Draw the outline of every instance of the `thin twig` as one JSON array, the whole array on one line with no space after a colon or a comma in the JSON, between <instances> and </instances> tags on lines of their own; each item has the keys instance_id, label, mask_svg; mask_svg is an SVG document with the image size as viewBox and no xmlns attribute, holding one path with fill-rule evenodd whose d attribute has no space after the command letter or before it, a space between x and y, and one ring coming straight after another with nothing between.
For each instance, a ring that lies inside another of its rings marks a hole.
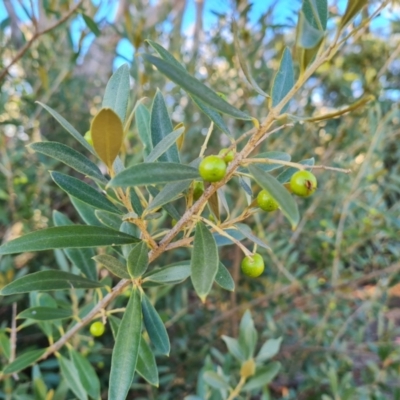
<instances>
[{"instance_id":1,"label":"thin twig","mask_svg":"<svg viewBox=\"0 0 400 400\"><path fill-rule=\"evenodd\" d=\"M31 39L25 43L25 44L18 52L14 57L10 63L0 72L0 83L8 73L10 69L17 61L21 59L26 52L39 37L47 33L56 28L66 21L81 5L83 2L83 0L79 0L77 4L70 9L63 17L54 24L47 28L42 31L36 31L33 35Z\"/></svg>"}]
</instances>

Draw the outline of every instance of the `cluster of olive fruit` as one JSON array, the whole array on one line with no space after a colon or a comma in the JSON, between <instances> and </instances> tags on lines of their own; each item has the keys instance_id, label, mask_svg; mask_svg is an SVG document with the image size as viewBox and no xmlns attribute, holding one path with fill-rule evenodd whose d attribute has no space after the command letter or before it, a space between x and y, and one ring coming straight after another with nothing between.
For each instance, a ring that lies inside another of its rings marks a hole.
<instances>
[{"instance_id":1,"label":"cluster of olive fruit","mask_svg":"<svg viewBox=\"0 0 400 400\"><path fill-rule=\"evenodd\" d=\"M225 177L227 166L234 158L234 152L227 149L222 149L218 156L212 155L205 157L201 162L199 166L199 173L203 180L211 183L220 181ZM289 190L294 194L301 197L307 197L313 194L317 187L317 182L316 178L310 171L304 170L300 170L292 175L289 185ZM257 277L261 275L264 270L264 261L260 254L256 253L250 256L247 256L242 260L241 267L243 273L248 276L253 277ZM265 190L261 190L257 197L257 204L259 208L267 212L271 212L278 209L279 205L273 197ZM194 199L196 200L201 196L197 196L197 192L202 193L202 189L196 185L194 192Z\"/></svg>"}]
</instances>

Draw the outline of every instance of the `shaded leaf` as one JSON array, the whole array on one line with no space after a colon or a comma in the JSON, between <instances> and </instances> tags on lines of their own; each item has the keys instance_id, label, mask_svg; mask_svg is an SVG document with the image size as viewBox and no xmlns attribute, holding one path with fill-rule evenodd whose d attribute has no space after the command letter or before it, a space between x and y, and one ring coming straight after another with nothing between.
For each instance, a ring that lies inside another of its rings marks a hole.
<instances>
[{"instance_id":1,"label":"shaded leaf","mask_svg":"<svg viewBox=\"0 0 400 400\"><path fill-rule=\"evenodd\" d=\"M55 142L37 142L28 146L34 151L56 159L62 162L77 171L85 175L106 184L107 180L102 174L99 168L91 161L80 153L69 147L63 144Z\"/></svg>"},{"instance_id":2,"label":"shaded leaf","mask_svg":"<svg viewBox=\"0 0 400 400\"><path fill-rule=\"evenodd\" d=\"M148 251L146 243L142 241L134 247L129 254L127 261L127 265L128 271L132 279L136 279L142 276L145 272L149 264Z\"/></svg>"},{"instance_id":3,"label":"shaded leaf","mask_svg":"<svg viewBox=\"0 0 400 400\"><path fill-rule=\"evenodd\" d=\"M143 320L150 339L157 351L165 355L169 355L170 349L170 344L169 337L163 322L154 307L151 303L147 296L143 292L142 297L142 304Z\"/></svg>"},{"instance_id":4,"label":"shaded leaf","mask_svg":"<svg viewBox=\"0 0 400 400\"><path fill-rule=\"evenodd\" d=\"M91 134L94 148L99 157L106 165L111 170L112 170L114 162L121 148L124 134L122 122L119 116L110 108L102 108L95 116L91 123Z\"/></svg>"},{"instance_id":5,"label":"shaded leaf","mask_svg":"<svg viewBox=\"0 0 400 400\"><path fill-rule=\"evenodd\" d=\"M254 376L248 380L248 382L244 385L243 390L245 391L249 391L260 388L272 382L272 381L278 373L280 369L281 365L279 362L273 362L264 367L258 368Z\"/></svg>"},{"instance_id":6,"label":"shaded leaf","mask_svg":"<svg viewBox=\"0 0 400 400\"><path fill-rule=\"evenodd\" d=\"M45 271L41 271L23 276L8 284L0 290L0 294L3 296L36 291L46 291L76 289L86 289L102 287L103 284L88 279L81 276L75 275L67 272L55 270L49 270Z\"/></svg>"},{"instance_id":7,"label":"shaded leaf","mask_svg":"<svg viewBox=\"0 0 400 400\"><path fill-rule=\"evenodd\" d=\"M173 182L185 180L192 180L200 178L198 170L189 166L176 163L147 163L135 165L126 169L116 176L110 181L109 186L114 187L122 187L157 184Z\"/></svg>"},{"instance_id":8,"label":"shaded leaf","mask_svg":"<svg viewBox=\"0 0 400 400\"><path fill-rule=\"evenodd\" d=\"M153 147L152 142L150 128L150 113L147 108L143 104L139 104L136 110L136 126L139 136L144 148L143 153L144 157L148 155L151 151Z\"/></svg>"},{"instance_id":9,"label":"shaded leaf","mask_svg":"<svg viewBox=\"0 0 400 400\"><path fill-rule=\"evenodd\" d=\"M256 357L256 362L260 363L264 362L269 359L274 357L279 351L281 344L282 340L281 336L280 338L267 340L262 346L259 352Z\"/></svg>"},{"instance_id":10,"label":"shaded leaf","mask_svg":"<svg viewBox=\"0 0 400 400\"><path fill-rule=\"evenodd\" d=\"M180 220L181 216L176 209L172 204L165 204L164 203L163 208L173 219ZM147 189L153 197L155 197L159 194L159 190L156 188L152 186L147 186ZM148 214L145 219L154 218L153 216L152 218L152 214ZM159 215L162 216L162 215L163 214Z\"/></svg>"},{"instance_id":11,"label":"shaded leaf","mask_svg":"<svg viewBox=\"0 0 400 400\"><path fill-rule=\"evenodd\" d=\"M256 330L254 326L254 322L251 315L250 311L246 310L241 320L239 328L239 337L238 341L241 349L246 360L247 360L253 357L255 349L257 342L258 335Z\"/></svg>"},{"instance_id":12,"label":"shaded leaf","mask_svg":"<svg viewBox=\"0 0 400 400\"><path fill-rule=\"evenodd\" d=\"M225 380L226 379L213 371L207 371L203 373L203 378L208 385L216 389L218 389L229 390L230 388L229 383Z\"/></svg>"},{"instance_id":13,"label":"shaded leaf","mask_svg":"<svg viewBox=\"0 0 400 400\"><path fill-rule=\"evenodd\" d=\"M0 331L0 349L2 354L7 360L10 359L11 353L11 343L9 337L2 331Z\"/></svg>"},{"instance_id":14,"label":"shaded leaf","mask_svg":"<svg viewBox=\"0 0 400 400\"><path fill-rule=\"evenodd\" d=\"M102 265L107 268L110 272L119 277L123 279L130 279L130 276L128 272L127 268L124 264L114 257L110 255L105 254L101 254L94 257L93 258L94 260Z\"/></svg>"},{"instance_id":15,"label":"shaded leaf","mask_svg":"<svg viewBox=\"0 0 400 400\"><path fill-rule=\"evenodd\" d=\"M287 95L294 85L294 75L292 58L289 49L285 48L281 59L279 68L275 76L273 83L271 95L272 99L272 106L274 107L278 105L285 97ZM281 111L283 113L287 109L288 105L286 104Z\"/></svg>"},{"instance_id":16,"label":"shaded leaf","mask_svg":"<svg viewBox=\"0 0 400 400\"><path fill-rule=\"evenodd\" d=\"M156 362L155 357L150 347L144 338L142 337L140 342L139 351L136 368L136 370L142 377L144 379L150 384L158 388L159 382L158 371Z\"/></svg>"},{"instance_id":17,"label":"shaded leaf","mask_svg":"<svg viewBox=\"0 0 400 400\"><path fill-rule=\"evenodd\" d=\"M137 287L133 287L131 295L120 325L118 331L112 355L111 369L110 373L108 398L115 400L125 400L131 385L136 367L141 337L142 323L141 300L141 296Z\"/></svg>"},{"instance_id":18,"label":"shaded leaf","mask_svg":"<svg viewBox=\"0 0 400 400\"><path fill-rule=\"evenodd\" d=\"M68 131L80 144L93 154L96 155L96 153L93 148L76 129L64 118L57 112L48 106L38 101L37 102L37 103L47 110L60 124L60 125Z\"/></svg>"},{"instance_id":19,"label":"shaded leaf","mask_svg":"<svg viewBox=\"0 0 400 400\"><path fill-rule=\"evenodd\" d=\"M237 223L236 226L243 234L247 238L261 247L265 248L266 249L270 249L270 247L262 240L252 233L251 229L248 225L240 223Z\"/></svg>"},{"instance_id":20,"label":"shaded leaf","mask_svg":"<svg viewBox=\"0 0 400 400\"><path fill-rule=\"evenodd\" d=\"M166 266L161 269L152 271L146 274L143 280L144 282L149 281L164 284L170 284L182 281L186 279L190 276L191 269L189 260Z\"/></svg>"},{"instance_id":21,"label":"shaded leaf","mask_svg":"<svg viewBox=\"0 0 400 400\"><path fill-rule=\"evenodd\" d=\"M241 362L245 361L246 359L237 339L222 335L222 338L227 346L228 350L235 358Z\"/></svg>"},{"instance_id":22,"label":"shaded leaf","mask_svg":"<svg viewBox=\"0 0 400 400\"><path fill-rule=\"evenodd\" d=\"M225 236L221 235L220 234L215 232L216 233L213 233L214 238L218 247L235 244L230 239ZM224 231L231 236L239 241L244 239L245 237L242 232L241 232L236 229L225 229Z\"/></svg>"},{"instance_id":23,"label":"shaded leaf","mask_svg":"<svg viewBox=\"0 0 400 400\"><path fill-rule=\"evenodd\" d=\"M288 219L291 223L293 228L297 226L300 217L298 209L297 204L294 199L284 186L273 176L263 171L255 165L250 165L249 170L251 174L259 185L271 195L278 203L283 213Z\"/></svg>"},{"instance_id":24,"label":"shaded leaf","mask_svg":"<svg viewBox=\"0 0 400 400\"><path fill-rule=\"evenodd\" d=\"M152 152L160 142L169 134L173 131L173 127L167 109L164 98L161 92L157 88L157 91L153 101L151 112L150 123L150 129L153 148ZM169 162L180 163L179 153L178 152L177 145L173 143L169 149L163 154L158 157L161 162ZM160 147L157 147L157 152L160 152Z\"/></svg>"},{"instance_id":25,"label":"shaded leaf","mask_svg":"<svg viewBox=\"0 0 400 400\"><path fill-rule=\"evenodd\" d=\"M234 291L235 287L235 284L233 279L227 268L220 262L219 263L218 270L216 275L215 278L215 282L221 287L229 291Z\"/></svg>"},{"instance_id":26,"label":"shaded leaf","mask_svg":"<svg viewBox=\"0 0 400 400\"><path fill-rule=\"evenodd\" d=\"M101 33L95 21L89 16L83 13L81 14L87 26L93 33L96 37L100 36Z\"/></svg>"},{"instance_id":27,"label":"shaded leaf","mask_svg":"<svg viewBox=\"0 0 400 400\"><path fill-rule=\"evenodd\" d=\"M312 27L321 31L325 31L326 30L328 14L328 7L327 0L303 0L302 8L302 12L303 12L306 19Z\"/></svg>"},{"instance_id":28,"label":"shaded leaf","mask_svg":"<svg viewBox=\"0 0 400 400\"><path fill-rule=\"evenodd\" d=\"M115 230L119 230L120 226L122 222L121 216L115 213L110 212L102 210L97 210L96 209L95 214L98 220L104 225Z\"/></svg>"},{"instance_id":29,"label":"shaded leaf","mask_svg":"<svg viewBox=\"0 0 400 400\"><path fill-rule=\"evenodd\" d=\"M340 22L339 28L340 30L344 28L362 9L362 8L368 4L368 0L348 0L347 6L344 14Z\"/></svg>"},{"instance_id":30,"label":"shaded leaf","mask_svg":"<svg viewBox=\"0 0 400 400\"><path fill-rule=\"evenodd\" d=\"M97 226L102 227L103 225L97 218L95 214L95 209L91 206L72 196L69 196L69 199L83 221L87 224L93 226Z\"/></svg>"},{"instance_id":31,"label":"shaded leaf","mask_svg":"<svg viewBox=\"0 0 400 400\"><path fill-rule=\"evenodd\" d=\"M109 108L113 110L119 117L120 121L124 122L125 121L128 102L129 101L130 87L129 68L128 64L122 64L113 74L109 80L106 87L105 92L102 103L102 108Z\"/></svg>"},{"instance_id":32,"label":"shaded leaf","mask_svg":"<svg viewBox=\"0 0 400 400\"><path fill-rule=\"evenodd\" d=\"M214 237L204 223L198 221L196 228L191 263L191 279L196 292L202 301L204 302L206 297L210 291L214 280L218 270L219 263L219 259L217 247Z\"/></svg>"},{"instance_id":33,"label":"shaded leaf","mask_svg":"<svg viewBox=\"0 0 400 400\"><path fill-rule=\"evenodd\" d=\"M107 198L92 187L78 179L55 171L50 173L52 178L57 185L68 194L93 207L99 209L112 212L118 212L118 209Z\"/></svg>"},{"instance_id":34,"label":"shaded leaf","mask_svg":"<svg viewBox=\"0 0 400 400\"><path fill-rule=\"evenodd\" d=\"M37 350L32 350L20 355L12 362L5 367L2 372L5 374L12 374L20 371L24 369L33 364L40 359L42 355L46 352L46 349L39 349Z\"/></svg>"},{"instance_id":35,"label":"shaded leaf","mask_svg":"<svg viewBox=\"0 0 400 400\"><path fill-rule=\"evenodd\" d=\"M67 319L73 317L73 311L68 309L62 309L50 307L31 307L18 314L17 319L26 319L28 318L34 320L42 321L53 320Z\"/></svg>"},{"instance_id":36,"label":"shaded leaf","mask_svg":"<svg viewBox=\"0 0 400 400\"><path fill-rule=\"evenodd\" d=\"M100 382L95 370L87 358L75 350L69 347L69 354L72 362L76 369L81 382L83 387L90 397L94 399L100 399Z\"/></svg>"},{"instance_id":37,"label":"shaded leaf","mask_svg":"<svg viewBox=\"0 0 400 400\"><path fill-rule=\"evenodd\" d=\"M7 242L0 247L0 254L11 254L23 252L47 250L57 248L94 247L111 245L111 246L134 243L139 241L139 239L130 235L108 228L82 225L74 225L72 226L66 226L54 227L32 232L11 241Z\"/></svg>"},{"instance_id":38,"label":"shaded leaf","mask_svg":"<svg viewBox=\"0 0 400 400\"><path fill-rule=\"evenodd\" d=\"M167 152L169 148L175 144L178 138L182 135L184 131L184 127L182 127L166 135L158 144L154 146L153 150L150 153L145 159L145 163L153 162L159 159L163 154Z\"/></svg>"},{"instance_id":39,"label":"shaded leaf","mask_svg":"<svg viewBox=\"0 0 400 400\"><path fill-rule=\"evenodd\" d=\"M79 375L78 371L73 363L69 360L59 355L58 360L60 367L61 375L65 380L69 388L75 395L80 400L87 400L88 398L86 391L83 386Z\"/></svg>"},{"instance_id":40,"label":"shaded leaf","mask_svg":"<svg viewBox=\"0 0 400 400\"><path fill-rule=\"evenodd\" d=\"M157 69L177 84L190 93L198 97L208 105L221 112L232 116L239 119L251 120L250 116L232 106L220 97L212 90L195 78L191 76L184 70L169 62L157 57L148 54L144 54L143 57L152 64L157 67Z\"/></svg>"}]
</instances>

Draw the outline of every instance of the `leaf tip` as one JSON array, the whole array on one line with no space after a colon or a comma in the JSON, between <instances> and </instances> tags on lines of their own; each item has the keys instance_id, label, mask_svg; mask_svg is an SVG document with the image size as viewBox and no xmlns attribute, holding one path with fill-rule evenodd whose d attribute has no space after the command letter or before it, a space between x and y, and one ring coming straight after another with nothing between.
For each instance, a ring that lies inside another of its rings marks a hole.
<instances>
[{"instance_id":1,"label":"leaf tip","mask_svg":"<svg viewBox=\"0 0 400 400\"><path fill-rule=\"evenodd\" d=\"M205 304L206 299L207 295L199 295L199 297L202 303Z\"/></svg>"}]
</instances>

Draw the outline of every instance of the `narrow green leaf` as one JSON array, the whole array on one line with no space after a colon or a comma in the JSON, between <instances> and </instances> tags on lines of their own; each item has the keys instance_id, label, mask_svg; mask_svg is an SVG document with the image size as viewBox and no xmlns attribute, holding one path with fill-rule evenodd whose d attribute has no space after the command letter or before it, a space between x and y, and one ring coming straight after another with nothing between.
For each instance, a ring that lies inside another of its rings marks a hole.
<instances>
[{"instance_id":1,"label":"narrow green leaf","mask_svg":"<svg viewBox=\"0 0 400 400\"><path fill-rule=\"evenodd\" d=\"M244 385L243 390L246 391L250 391L255 389L259 389L267 385L272 382L272 381L278 373L282 365L278 362L272 362L265 367L257 368L256 374L248 380L248 382Z\"/></svg>"},{"instance_id":2,"label":"narrow green leaf","mask_svg":"<svg viewBox=\"0 0 400 400\"><path fill-rule=\"evenodd\" d=\"M156 387L159 387L159 382L158 371L156 362L155 357L150 347L144 338L142 336L140 343L138 358L136 367L136 371L150 384Z\"/></svg>"},{"instance_id":3,"label":"narrow green leaf","mask_svg":"<svg viewBox=\"0 0 400 400\"><path fill-rule=\"evenodd\" d=\"M146 274L143 280L144 282L148 281L153 282L164 284L169 284L183 281L189 277L191 272L190 260L189 260L169 265L162 268L163 269L154 270Z\"/></svg>"},{"instance_id":4,"label":"narrow green leaf","mask_svg":"<svg viewBox=\"0 0 400 400\"><path fill-rule=\"evenodd\" d=\"M135 211L137 215L141 216L144 210L139 197L134 188L132 188L129 192L130 200L134 210Z\"/></svg>"},{"instance_id":5,"label":"narrow green leaf","mask_svg":"<svg viewBox=\"0 0 400 400\"><path fill-rule=\"evenodd\" d=\"M46 352L46 349L40 349L38 350L32 350L25 353L19 356L12 362L5 367L3 371L4 374L12 374L20 371L24 369L38 361L42 355Z\"/></svg>"},{"instance_id":6,"label":"narrow green leaf","mask_svg":"<svg viewBox=\"0 0 400 400\"><path fill-rule=\"evenodd\" d=\"M124 132L122 122L118 114L117 114L110 108L102 108L95 116L91 123L91 134L94 148L99 157L105 164L111 170L121 148L124 136Z\"/></svg>"},{"instance_id":7,"label":"narrow green leaf","mask_svg":"<svg viewBox=\"0 0 400 400\"><path fill-rule=\"evenodd\" d=\"M96 266L92 258L94 255L94 250L90 248L68 248L63 250L69 260L78 268L79 268L86 277L92 280L97 280L97 273ZM74 224L63 214L55 210L53 212L53 221L55 226L73 226Z\"/></svg>"},{"instance_id":8,"label":"narrow green leaf","mask_svg":"<svg viewBox=\"0 0 400 400\"><path fill-rule=\"evenodd\" d=\"M191 181L186 180L186 181L170 183L166 184L162 190L156 195L155 195L153 199L147 208L147 210L150 210L158 208L172 201L178 197L184 191L190 187ZM201 161L200 159L195 159L189 165L197 169Z\"/></svg>"},{"instance_id":9,"label":"narrow green leaf","mask_svg":"<svg viewBox=\"0 0 400 400\"><path fill-rule=\"evenodd\" d=\"M53 270L48 270L46 271L41 271L24 276L15 280L4 287L0 291L0 295L4 296L35 291L46 291L76 289L88 289L102 287L103 285L99 282L92 281L86 278L63 271Z\"/></svg>"},{"instance_id":10,"label":"narrow green leaf","mask_svg":"<svg viewBox=\"0 0 400 400\"><path fill-rule=\"evenodd\" d=\"M100 382L95 370L87 358L75 350L69 347L69 352L71 360L77 371L81 382L83 387L90 397L94 399L100 399Z\"/></svg>"},{"instance_id":11,"label":"narrow green leaf","mask_svg":"<svg viewBox=\"0 0 400 400\"><path fill-rule=\"evenodd\" d=\"M227 346L228 350L235 358L241 362L245 361L246 359L237 339L222 335L222 338Z\"/></svg>"},{"instance_id":12,"label":"narrow green leaf","mask_svg":"<svg viewBox=\"0 0 400 400\"><path fill-rule=\"evenodd\" d=\"M270 339L265 342L262 346L260 350L255 359L257 363L262 363L274 357L279 351L281 345L282 339L282 337L280 337L276 339Z\"/></svg>"},{"instance_id":13,"label":"narrow green leaf","mask_svg":"<svg viewBox=\"0 0 400 400\"><path fill-rule=\"evenodd\" d=\"M368 4L368 0L348 0L347 6L344 14L340 22L339 28L340 30L344 28L362 9L362 8Z\"/></svg>"},{"instance_id":14,"label":"narrow green leaf","mask_svg":"<svg viewBox=\"0 0 400 400\"><path fill-rule=\"evenodd\" d=\"M197 222L191 264L191 279L196 292L202 301L204 302L211 289L214 280L218 270L219 263L219 259L217 247L214 237L206 226L201 222Z\"/></svg>"},{"instance_id":15,"label":"narrow green leaf","mask_svg":"<svg viewBox=\"0 0 400 400\"><path fill-rule=\"evenodd\" d=\"M293 174L298 171L298 169L293 167L290 167L277 176L277 180L281 183L284 183L289 182ZM311 166L313 166L315 162L315 158L309 158L311 159L306 159L299 162L299 164Z\"/></svg>"},{"instance_id":16,"label":"narrow green leaf","mask_svg":"<svg viewBox=\"0 0 400 400\"><path fill-rule=\"evenodd\" d=\"M203 378L208 385L216 389L218 389L229 390L230 388L229 383L225 380L226 379L213 371L207 371L203 373Z\"/></svg>"},{"instance_id":17,"label":"narrow green leaf","mask_svg":"<svg viewBox=\"0 0 400 400\"><path fill-rule=\"evenodd\" d=\"M148 266L149 262L148 253L148 249L146 243L142 241L134 247L129 254L127 261L127 265L128 271L132 279L136 279L141 277L145 272Z\"/></svg>"},{"instance_id":18,"label":"narrow green leaf","mask_svg":"<svg viewBox=\"0 0 400 400\"><path fill-rule=\"evenodd\" d=\"M150 113L144 105L140 104L137 108L136 113L136 126L139 136L144 148L143 151L143 156L146 157L151 151L153 147L152 142L150 128Z\"/></svg>"},{"instance_id":19,"label":"narrow green leaf","mask_svg":"<svg viewBox=\"0 0 400 400\"><path fill-rule=\"evenodd\" d=\"M298 209L297 204L292 196L288 191L276 178L269 174L263 171L255 165L250 165L249 170L251 174L259 185L269 193L278 203L283 213L288 219L291 223L294 229L297 225L300 218Z\"/></svg>"},{"instance_id":20,"label":"narrow green leaf","mask_svg":"<svg viewBox=\"0 0 400 400\"><path fill-rule=\"evenodd\" d=\"M176 163L166 163L146 163L135 165L126 169L112 179L109 184L110 187L122 187L157 184L173 182L185 180L192 180L200 178L198 170L190 166Z\"/></svg>"},{"instance_id":21,"label":"narrow green leaf","mask_svg":"<svg viewBox=\"0 0 400 400\"><path fill-rule=\"evenodd\" d=\"M110 272L119 277L122 279L130 279L130 276L125 265L113 256L105 254L101 254L94 257L93 258L94 260L102 265L107 268Z\"/></svg>"},{"instance_id":22,"label":"narrow green leaf","mask_svg":"<svg viewBox=\"0 0 400 400\"><path fill-rule=\"evenodd\" d=\"M102 183L107 183L107 179L102 174L99 168L91 161L80 153L69 147L63 144L55 142L37 142L27 146L36 152L40 153L58 160L62 162L77 171Z\"/></svg>"},{"instance_id":23,"label":"narrow green leaf","mask_svg":"<svg viewBox=\"0 0 400 400\"><path fill-rule=\"evenodd\" d=\"M153 101L151 112L150 125L152 144L154 148L169 134L173 131L172 125L164 98L161 92L157 88L157 91ZM162 162L169 162L180 163L180 160L178 150L176 144L172 144L170 148L163 154L158 158ZM159 146L156 150L159 151Z\"/></svg>"},{"instance_id":24,"label":"narrow green leaf","mask_svg":"<svg viewBox=\"0 0 400 400\"><path fill-rule=\"evenodd\" d=\"M175 144L177 140L183 133L185 128L183 127L182 127L168 134L159 142L155 145L153 149L150 153L145 159L145 163L150 163L155 161L157 160L165 153Z\"/></svg>"},{"instance_id":25,"label":"narrow green leaf","mask_svg":"<svg viewBox=\"0 0 400 400\"><path fill-rule=\"evenodd\" d=\"M86 203L72 196L69 196L70 201L78 213L81 218L87 225L103 227L103 225L97 218L95 214L95 208L94 208Z\"/></svg>"},{"instance_id":26,"label":"narrow green leaf","mask_svg":"<svg viewBox=\"0 0 400 400\"><path fill-rule=\"evenodd\" d=\"M248 66L245 58L241 50L237 29L237 25L234 19L232 23L232 28L234 40L235 51L238 58L241 69L247 80L249 84L256 92L262 96L267 97L271 97L262 90L252 76L250 70Z\"/></svg>"},{"instance_id":27,"label":"narrow green leaf","mask_svg":"<svg viewBox=\"0 0 400 400\"><path fill-rule=\"evenodd\" d=\"M261 247L270 250L270 248L264 241L260 239L252 233L251 229L248 225L240 223L237 223L236 226L243 234L245 236L250 240L252 241Z\"/></svg>"},{"instance_id":28,"label":"narrow green leaf","mask_svg":"<svg viewBox=\"0 0 400 400\"><path fill-rule=\"evenodd\" d=\"M201 111L209 117L211 121L213 121L215 125L229 137L231 138L233 137L232 135L220 114L212 108L208 107L205 103L196 96L194 95L190 95L191 98L194 102L200 109Z\"/></svg>"},{"instance_id":29,"label":"narrow green leaf","mask_svg":"<svg viewBox=\"0 0 400 400\"><path fill-rule=\"evenodd\" d=\"M303 12L306 19L311 25L312 27L321 31L325 31L326 29L328 14L328 7L327 0L303 0L302 8L302 12Z\"/></svg>"},{"instance_id":30,"label":"narrow green leaf","mask_svg":"<svg viewBox=\"0 0 400 400\"><path fill-rule=\"evenodd\" d=\"M73 226L63 226L44 229L30 233L6 243L0 246L0 254L13 254L23 252L47 250L58 248L71 248L94 247L111 245L112 246L134 243L139 241L139 239L130 235L107 228L82 225L75 225Z\"/></svg>"},{"instance_id":31,"label":"narrow green leaf","mask_svg":"<svg viewBox=\"0 0 400 400\"><path fill-rule=\"evenodd\" d=\"M120 215L110 212L102 210L97 210L96 209L95 214L98 220L104 225L115 230L119 230L121 223L122 225L122 220Z\"/></svg>"},{"instance_id":32,"label":"narrow green leaf","mask_svg":"<svg viewBox=\"0 0 400 400\"><path fill-rule=\"evenodd\" d=\"M76 178L54 171L50 173L52 178L57 185L63 190L70 195L95 208L107 211L114 212L118 212L118 209L105 197L95 189L87 184Z\"/></svg>"},{"instance_id":33,"label":"narrow green leaf","mask_svg":"<svg viewBox=\"0 0 400 400\"><path fill-rule=\"evenodd\" d=\"M80 144L92 153L92 154L97 156L93 148L76 129L64 118L57 112L48 106L38 101L37 102L37 103L47 110L60 124L63 128L67 130Z\"/></svg>"},{"instance_id":34,"label":"narrow green leaf","mask_svg":"<svg viewBox=\"0 0 400 400\"><path fill-rule=\"evenodd\" d=\"M0 331L0 346L1 354L8 360L10 359L11 353L11 343L9 337L2 331Z\"/></svg>"},{"instance_id":35,"label":"narrow green leaf","mask_svg":"<svg viewBox=\"0 0 400 400\"><path fill-rule=\"evenodd\" d=\"M195 103L214 123L220 129L229 136L231 137L230 132L223 120L221 116L214 110L208 107L204 102L194 95L189 95ZM157 43L150 40L146 40L158 53L163 60L169 62L173 65L178 69L182 69L187 74L185 67L179 63L171 53L170 53L163 47Z\"/></svg>"},{"instance_id":36,"label":"narrow green leaf","mask_svg":"<svg viewBox=\"0 0 400 400\"><path fill-rule=\"evenodd\" d=\"M239 328L239 340L238 338L239 345L243 353L246 360L253 357L258 338L258 334L255 328L253 319L249 310L246 310L241 320Z\"/></svg>"},{"instance_id":37,"label":"narrow green leaf","mask_svg":"<svg viewBox=\"0 0 400 400\"><path fill-rule=\"evenodd\" d=\"M110 325L114 339L115 341L118 331L121 321L121 319L113 315L109 315L108 317L108 321L110 324Z\"/></svg>"},{"instance_id":38,"label":"narrow green leaf","mask_svg":"<svg viewBox=\"0 0 400 400\"><path fill-rule=\"evenodd\" d=\"M228 245L233 245L234 243L228 238L227 237L215 232L216 233L213 233L214 238L218 247L220 247ZM239 230L235 229L225 229L225 232L234 238L240 241L244 239L246 237Z\"/></svg>"},{"instance_id":39,"label":"narrow green leaf","mask_svg":"<svg viewBox=\"0 0 400 400\"><path fill-rule=\"evenodd\" d=\"M271 95L272 99L272 106L274 107L278 105L285 97L287 95L294 85L294 75L292 58L289 49L285 48L281 59L279 68L275 76L273 83ZM288 106L288 104L286 104L281 112L284 113Z\"/></svg>"},{"instance_id":40,"label":"narrow green leaf","mask_svg":"<svg viewBox=\"0 0 400 400\"><path fill-rule=\"evenodd\" d=\"M138 357L142 326L141 297L138 287L134 287L129 300L120 325L118 331L112 355L111 369L110 374L108 398L115 400L125 400L128 394L133 379Z\"/></svg>"},{"instance_id":41,"label":"narrow green leaf","mask_svg":"<svg viewBox=\"0 0 400 400\"><path fill-rule=\"evenodd\" d=\"M51 307L31 307L18 314L17 319L29 319L41 321L56 320L72 318L73 314L72 310L55 308Z\"/></svg>"},{"instance_id":42,"label":"narrow green leaf","mask_svg":"<svg viewBox=\"0 0 400 400\"><path fill-rule=\"evenodd\" d=\"M61 375L65 380L69 388L75 395L80 400L87 400L88 398L87 393L83 386L82 382L81 382L79 373L74 364L69 360L59 355L58 360L60 367Z\"/></svg>"},{"instance_id":43,"label":"narrow green leaf","mask_svg":"<svg viewBox=\"0 0 400 400\"><path fill-rule=\"evenodd\" d=\"M91 17L83 13L81 14L87 26L97 38L101 33L97 24Z\"/></svg>"},{"instance_id":44,"label":"narrow green leaf","mask_svg":"<svg viewBox=\"0 0 400 400\"><path fill-rule=\"evenodd\" d=\"M195 78L191 76L184 70L169 62L157 57L147 54L142 55L147 61L156 66L158 70L174 82L182 87L183 89L196 96L213 108L238 119L251 120L250 116L232 106L220 97L212 90Z\"/></svg>"},{"instance_id":45,"label":"narrow green leaf","mask_svg":"<svg viewBox=\"0 0 400 400\"><path fill-rule=\"evenodd\" d=\"M278 151L270 151L272 152L268 152L257 154L254 158L266 159L284 161L289 161L291 160L291 156L287 153ZM280 168L284 167L283 166L282 164L261 164L263 163L258 164L256 163L259 168L265 171L271 171Z\"/></svg>"},{"instance_id":46,"label":"narrow green leaf","mask_svg":"<svg viewBox=\"0 0 400 400\"><path fill-rule=\"evenodd\" d=\"M321 43L324 36L324 31L320 29L313 26L308 20L304 14L304 12L300 12L298 22L297 34L297 38L296 38L298 46L305 49L310 50L317 48L320 43Z\"/></svg>"},{"instance_id":47,"label":"narrow green leaf","mask_svg":"<svg viewBox=\"0 0 400 400\"><path fill-rule=\"evenodd\" d=\"M129 68L128 64L124 64L116 70L111 77L107 84L102 104L102 108L111 108L119 117L122 122L125 122L127 108L130 92L130 87Z\"/></svg>"},{"instance_id":48,"label":"narrow green leaf","mask_svg":"<svg viewBox=\"0 0 400 400\"><path fill-rule=\"evenodd\" d=\"M144 324L149 335L149 337L155 348L159 352L166 355L169 355L170 349L170 344L169 337L163 322L154 307L151 303L147 296L143 292L142 297L142 308Z\"/></svg>"},{"instance_id":49,"label":"narrow green leaf","mask_svg":"<svg viewBox=\"0 0 400 400\"><path fill-rule=\"evenodd\" d=\"M163 208L171 217L172 218L178 220L182 217L181 216L174 206L171 204L166 204L162 206L164 207ZM155 197L159 194L159 190L156 187L148 185L150 186L147 186L147 189L152 196ZM157 214L148 214L145 219L148 219L157 218L153 216ZM162 215L161 213L160 218Z\"/></svg>"},{"instance_id":50,"label":"narrow green leaf","mask_svg":"<svg viewBox=\"0 0 400 400\"><path fill-rule=\"evenodd\" d=\"M234 291L235 287L235 284L233 279L227 268L220 262L219 263L218 270L216 275L215 278L215 282L221 287L229 291Z\"/></svg>"}]
</instances>

